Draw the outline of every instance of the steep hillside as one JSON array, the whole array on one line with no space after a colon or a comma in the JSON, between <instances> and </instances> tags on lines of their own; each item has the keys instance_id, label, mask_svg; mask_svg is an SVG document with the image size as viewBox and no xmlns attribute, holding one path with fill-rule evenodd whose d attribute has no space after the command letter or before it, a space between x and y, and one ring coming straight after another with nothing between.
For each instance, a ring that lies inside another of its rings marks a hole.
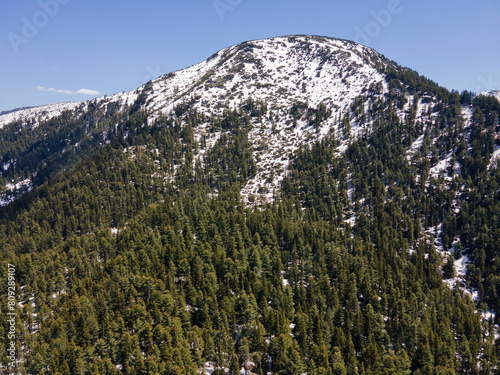
<instances>
[{"instance_id":1,"label":"steep hillside","mask_svg":"<svg viewBox=\"0 0 500 375\"><path fill-rule=\"evenodd\" d=\"M500 161L499 157L500 103L493 93L451 92L411 70L403 68L370 49L348 41L314 36L290 36L247 42L221 50L202 63L155 79L133 91L83 102L22 109L0 115L0 195L0 276L7 277L7 264L16 265L16 291L18 303L17 346L19 373L102 374L351 374L493 374L498 371L500 294ZM6 304L0 305L0 335L8 331ZM7 363L7 345L0 339L0 369Z\"/></svg>"},{"instance_id":2,"label":"steep hillside","mask_svg":"<svg viewBox=\"0 0 500 375\"><path fill-rule=\"evenodd\" d=\"M259 171L245 186L244 196L257 195L268 201L276 193L292 155L303 142L311 143L327 134L338 130L339 119L360 94L381 95L387 92L387 80L382 71L394 65L373 50L348 41L322 37L292 36L247 42L221 50L206 61L183 70L171 73L149 82L136 90L82 103L66 103L18 110L0 116L0 126L8 126L0 134L5 143L0 151L3 161L3 176L11 183L30 180L43 169L59 169L65 165L67 157L58 153L73 150L77 155L79 142L87 137L94 138L111 130L111 125L139 111L145 112L150 125L161 116L177 116L187 110L195 110L209 118L223 115L224 111L238 109L252 101L265 103L265 115L259 119L261 124L249 133ZM207 134L205 123L194 129L196 140L206 137L209 145L216 142L220 134ZM19 137L19 128L26 129L29 134ZM37 129L40 123L49 124L49 129ZM46 179L38 176L35 186ZM47 158L55 159L49 164ZM53 132L55 137L46 137ZM274 171L271 179L270 170ZM23 158L32 159L25 162Z\"/></svg>"},{"instance_id":3,"label":"steep hillside","mask_svg":"<svg viewBox=\"0 0 500 375\"><path fill-rule=\"evenodd\" d=\"M72 111L79 107L86 107L87 103L83 102L70 102L66 103L59 103L40 106L15 109L11 111L0 112L0 128L2 128L6 125L13 123L17 123L24 127L33 128L39 125L40 122L45 122L53 118L58 117L65 111Z\"/></svg>"}]
</instances>

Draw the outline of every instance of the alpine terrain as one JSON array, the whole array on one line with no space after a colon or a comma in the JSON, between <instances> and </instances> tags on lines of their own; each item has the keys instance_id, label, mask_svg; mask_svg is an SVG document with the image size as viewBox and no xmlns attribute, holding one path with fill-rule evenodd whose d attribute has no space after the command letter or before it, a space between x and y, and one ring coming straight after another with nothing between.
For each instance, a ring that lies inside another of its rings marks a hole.
<instances>
[{"instance_id":1,"label":"alpine terrain","mask_svg":"<svg viewBox=\"0 0 500 375\"><path fill-rule=\"evenodd\" d=\"M22 108L0 113L0 276L8 281L10 268L15 267L16 324L10 322L9 293L5 287L0 292L0 337L5 338L15 330L14 340L0 340L0 371L15 366L21 374L500 374L500 92L452 92L360 44L332 38L300 35L245 42L217 52L202 63L156 78L135 90L86 101Z\"/></svg>"}]
</instances>

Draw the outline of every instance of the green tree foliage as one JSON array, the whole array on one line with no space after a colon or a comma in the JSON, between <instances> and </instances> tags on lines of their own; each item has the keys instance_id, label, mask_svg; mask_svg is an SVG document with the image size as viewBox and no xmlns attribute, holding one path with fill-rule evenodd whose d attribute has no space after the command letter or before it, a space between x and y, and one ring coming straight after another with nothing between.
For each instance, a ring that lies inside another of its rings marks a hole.
<instances>
[{"instance_id":1,"label":"green tree foliage","mask_svg":"<svg viewBox=\"0 0 500 375\"><path fill-rule=\"evenodd\" d=\"M143 108L147 87L128 111L94 108L80 116L66 114L24 136L15 133L15 124L2 130L1 154L4 163L21 154L18 164L5 171L4 178L26 177L35 169L40 173L33 190L0 210L1 278L6 276L7 263L16 264L19 299L23 306L18 325L20 349L25 359L20 372L39 374L196 374L210 366L214 373L295 374L486 374L498 368L499 344L494 339L496 322L481 323L476 303L441 281L455 276L454 257L469 255L468 281L479 293L482 308L500 311L499 169L487 164L494 149L494 133L498 131L499 105L485 98L449 93L408 70L388 71L390 92L386 96L362 95L339 121L339 132L299 149L282 184L279 200L258 208L243 206L238 191L257 172L248 133L268 112L266 104L248 99L239 110L227 110L219 117L209 118L193 109L194 98L149 124ZM332 116L325 104L313 109L298 102L288 111L291 121L305 119L317 127ZM416 113L423 97L436 101L435 115L428 115L426 124L416 120ZM431 176L430 168L449 154L453 164L440 176ZM464 129L461 104L473 103L471 130ZM427 229L441 227L439 240L447 256L436 250L437 242L429 241ZM371 130L351 140L351 128L368 122ZM0 334L7 332L6 304L0 306ZM205 137L194 132L202 125L215 137L210 148ZM422 145L410 159L406 151L420 137ZM0 363L6 363L6 343L0 340ZM348 146L342 155L335 150L342 140ZM66 148L65 153L46 153L46 148ZM396 113L405 111L404 121Z\"/></svg>"}]
</instances>

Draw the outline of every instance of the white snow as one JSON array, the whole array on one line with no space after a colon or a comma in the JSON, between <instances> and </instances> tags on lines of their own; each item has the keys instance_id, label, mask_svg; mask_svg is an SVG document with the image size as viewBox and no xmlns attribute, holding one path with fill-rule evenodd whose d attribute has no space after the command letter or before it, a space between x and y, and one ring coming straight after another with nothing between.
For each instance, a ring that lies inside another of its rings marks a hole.
<instances>
[{"instance_id":1,"label":"white snow","mask_svg":"<svg viewBox=\"0 0 500 375\"><path fill-rule=\"evenodd\" d=\"M105 109L112 103L118 103L119 112L133 105L142 93L145 99L142 107L149 115L149 124L162 114L173 115L177 105L190 103L191 108L210 117L222 116L226 109L239 109L249 98L267 104L267 111L260 119L254 118L249 136L257 166L257 171L242 189L241 195L244 202L258 204L272 201L277 194L290 162L301 145L308 145L330 134L340 134L341 145L336 151L344 152L351 138L370 130L370 120L360 125L354 118L351 125L351 134L343 140L339 126L339 118L349 111L354 100L362 95L371 87L377 87L376 99L383 100L388 88L384 75L377 70L376 63L385 64L385 59L372 49L347 41L329 38L309 36L285 36L247 42L223 49L205 61L182 70L170 73L153 80L133 91L118 93L112 96L93 99L93 103ZM16 119L38 122L58 115L65 109L74 109L89 102L76 103L63 103L20 110L0 115L0 126ZM313 109L322 103L332 114L315 127L309 124L305 114L293 121L290 110L294 103L301 103ZM213 146L221 134L209 134L207 124L203 124L194 130L197 141L204 134L207 138L207 146L195 155L195 162L199 161L203 164L203 158L207 150ZM418 114L423 117L428 115L431 104L419 102ZM398 115L403 121L407 114L412 97L408 97L408 103L403 110L398 110ZM175 179L175 173L170 178Z\"/></svg>"},{"instance_id":2,"label":"white snow","mask_svg":"<svg viewBox=\"0 0 500 375\"><path fill-rule=\"evenodd\" d=\"M465 278L467 271L467 266L469 262L469 258L466 254L459 259L454 262L456 273L457 271L457 278Z\"/></svg>"},{"instance_id":3,"label":"white snow","mask_svg":"<svg viewBox=\"0 0 500 375\"><path fill-rule=\"evenodd\" d=\"M492 156L490 160L489 168L490 168L496 165L498 160L500 160L500 145L495 145L494 151Z\"/></svg>"},{"instance_id":4,"label":"white snow","mask_svg":"<svg viewBox=\"0 0 500 375\"><path fill-rule=\"evenodd\" d=\"M487 310L489 311L483 312L485 311L481 312L481 316L483 320L494 320L496 315L493 311Z\"/></svg>"},{"instance_id":5,"label":"white snow","mask_svg":"<svg viewBox=\"0 0 500 375\"><path fill-rule=\"evenodd\" d=\"M2 192L0 192L0 206L4 206L12 202L18 197L24 193L28 192L32 190L32 183L31 179L26 179L16 183L12 182L5 185L5 190Z\"/></svg>"},{"instance_id":6,"label":"white snow","mask_svg":"<svg viewBox=\"0 0 500 375\"><path fill-rule=\"evenodd\" d=\"M479 301L479 295L477 291L470 289L467 285L466 278L469 261L469 257L467 255L463 255L454 261L454 267L456 275L455 277L448 279L444 279L443 281L451 290L456 286L466 294L470 296L473 301ZM441 239L443 228L441 223L436 227L429 228L424 232L431 238L438 254L440 254L443 259L453 256L455 246L459 241L458 237L454 240L452 249L449 251L445 251ZM425 254L426 260L429 254ZM410 253L414 253L413 249Z\"/></svg>"},{"instance_id":7,"label":"white snow","mask_svg":"<svg viewBox=\"0 0 500 375\"><path fill-rule=\"evenodd\" d=\"M467 295L469 295L473 301L479 301L479 295L478 291L468 288L466 281L467 267L468 267L469 259L467 255L462 255L461 258L454 261L454 267L456 272L456 276L454 278L442 280L452 290L456 285Z\"/></svg>"},{"instance_id":8,"label":"white snow","mask_svg":"<svg viewBox=\"0 0 500 375\"><path fill-rule=\"evenodd\" d=\"M437 179L441 174L445 174L447 168L451 166L452 154L452 153L447 154L444 158L439 160L430 170L430 176L431 176ZM457 162L453 167L454 167L454 171L455 170L460 167L456 166ZM448 176L445 176L445 179L452 179Z\"/></svg>"},{"instance_id":9,"label":"white snow","mask_svg":"<svg viewBox=\"0 0 500 375\"><path fill-rule=\"evenodd\" d=\"M280 185L292 156L301 144L310 144L337 129L336 119L348 110L353 100L360 95L372 85L378 85L381 95L388 91L384 76L375 69L375 63L384 61L383 57L371 49L346 41L323 37L293 36L251 41L223 49L205 61L187 68L160 77L132 91L94 99L91 101L106 110L109 104L118 102L119 112L133 105L142 93L146 97L141 109L148 111L150 124L161 114L172 115L176 106L192 102L192 108L209 116L221 116L225 110L239 108L249 98L266 103L268 110L260 122L255 119L249 137L253 147L258 169L257 173L242 191L243 199L248 202L250 196L257 196L261 202L272 201ZM90 102L62 103L16 110L0 115L0 127L17 119L36 127L42 121L58 116L64 110L86 105ZM299 119L295 128L290 127L291 117L288 111L295 102L305 103L310 108L315 108L322 102L333 114L315 130L307 123L305 118ZM194 161L203 161L203 156L221 134L208 136L206 149L200 150ZM195 129L196 138L206 131ZM363 131L361 127L353 126L353 132ZM256 151L257 146L266 145L265 150Z\"/></svg>"},{"instance_id":10,"label":"white snow","mask_svg":"<svg viewBox=\"0 0 500 375\"><path fill-rule=\"evenodd\" d=\"M410 162L412 155L421 148L423 144L424 138L425 135L423 134L417 138L412 144L410 147L407 152L407 158Z\"/></svg>"},{"instance_id":11,"label":"white snow","mask_svg":"<svg viewBox=\"0 0 500 375\"><path fill-rule=\"evenodd\" d=\"M30 122L32 127L36 127L42 121L47 121L62 114L63 111L69 110L73 110L82 105L86 105L86 102L68 102L64 103L58 103L41 106L17 109L0 113L0 129L11 122L22 121L24 126Z\"/></svg>"},{"instance_id":12,"label":"white snow","mask_svg":"<svg viewBox=\"0 0 500 375\"><path fill-rule=\"evenodd\" d=\"M62 289L62 290L56 293L54 293L50 296L53 298L57 298L62 294L67 294L66 290L64 289Z\"/></svg>"},{"instance_id":13,"label":"white snow","mask_svg":"<svg viewBox=\"0 0 500 375\"><path fill-rule=\"evenodd\" d=\"M31 184L31 180L29 179L25 179L25 180L17 182L18 183L10 183L6 184L6 189L9 191L15 191L20 189L23 187L28 186Z\"/></svg>"},{"instance_id":14,"label":"white snow","mask_svg":"<svg viewBox=\"0 0 500 375\"><path fill-rule=\"evenodd\" d=\"M500 90L489 90L491 91L486 91L481 93L480 95L491 96L495 97L496 98L500 101Z\"/></svg>"},{"instance_id":15,"label":"white snow","mask_svg":"<svg viewBox=\"0 0 500 375\"><path fill-rule=\"evenodd\" d=\"M215 366L215 363L211 362L206 362L203 368L198 369L198 374L203 375L212 375L213 372L218 369L222 369L224 371L222 372L227 372L230 370L226 368L219 368Z\"/></svg>"},{"instance_id":16,"label":"white snow","mask_svg":"<svg viewBox=\"0 0 500 375\"><path fill-rule=\"evenodd\" d=\"M473 107L471 106L467 106L469 107L462 107L462 116L464 120L464 128L469 128L471 123L471 121L473 114Z\"/></svg>"}]
</instances>

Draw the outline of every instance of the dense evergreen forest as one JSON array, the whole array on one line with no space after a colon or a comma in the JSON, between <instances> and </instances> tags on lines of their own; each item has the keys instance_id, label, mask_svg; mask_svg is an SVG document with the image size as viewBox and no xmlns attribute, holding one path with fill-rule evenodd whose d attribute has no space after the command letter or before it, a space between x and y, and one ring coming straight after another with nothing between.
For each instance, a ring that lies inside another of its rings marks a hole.
<instances>
[{"instance_id":1,"label":"dense evergreen forest","mask_svg":"<svg viewBox=\"0 0 500 375\"><path fill-rule=\"evenodd\" d=\"M499 374L498 318L482 319L482 312L500 313L500 168L490 162L499 128L500 103L494 98L447 91L409 70L381 68L388 77L390 93L382 97L367 91L338 122L338 130L298 150L275 202L259 205L243 205L239 190L257 171L247 133L270 113L265 104L251 101L215 117L198 113L189 102L177 107L171 116L159 116L152 124L142 109L143 97L125 111L96 106L81 116L69 112L30 131L19 131L19 123L0 129L0 156L5 164L16 155L18 161L3 172L1 183L32 176L34 189L0 210L0 279L7 278L7 264L15 264L20 306L17 330L18 374L204 374L240 374L243 368L249 374ZM289 119L306 119L312 128L330 116L326 107L311 109L298 103L289 109ZM194 128L207 123L209 134L220 133L211 147L194 135ZM456 280L455 261L467 255L469 262L466 280ZM7 337L7 304L0 304L0 337ZM442 173L433 176L430 169L447 155L451 161ZM425 100L436 104L417 120L418 104ZM0 340L0 364L7 365L7 340ZM469 127L463 117L463 107L473 111ZM351 129L360 126L367 130L352 138ZM349 146L342 154L336 149L342 141ZM408 152L420 137L422 146ZM6 289L1 289L0 298L6 302Z\"/></svg>"}]
</instances>

